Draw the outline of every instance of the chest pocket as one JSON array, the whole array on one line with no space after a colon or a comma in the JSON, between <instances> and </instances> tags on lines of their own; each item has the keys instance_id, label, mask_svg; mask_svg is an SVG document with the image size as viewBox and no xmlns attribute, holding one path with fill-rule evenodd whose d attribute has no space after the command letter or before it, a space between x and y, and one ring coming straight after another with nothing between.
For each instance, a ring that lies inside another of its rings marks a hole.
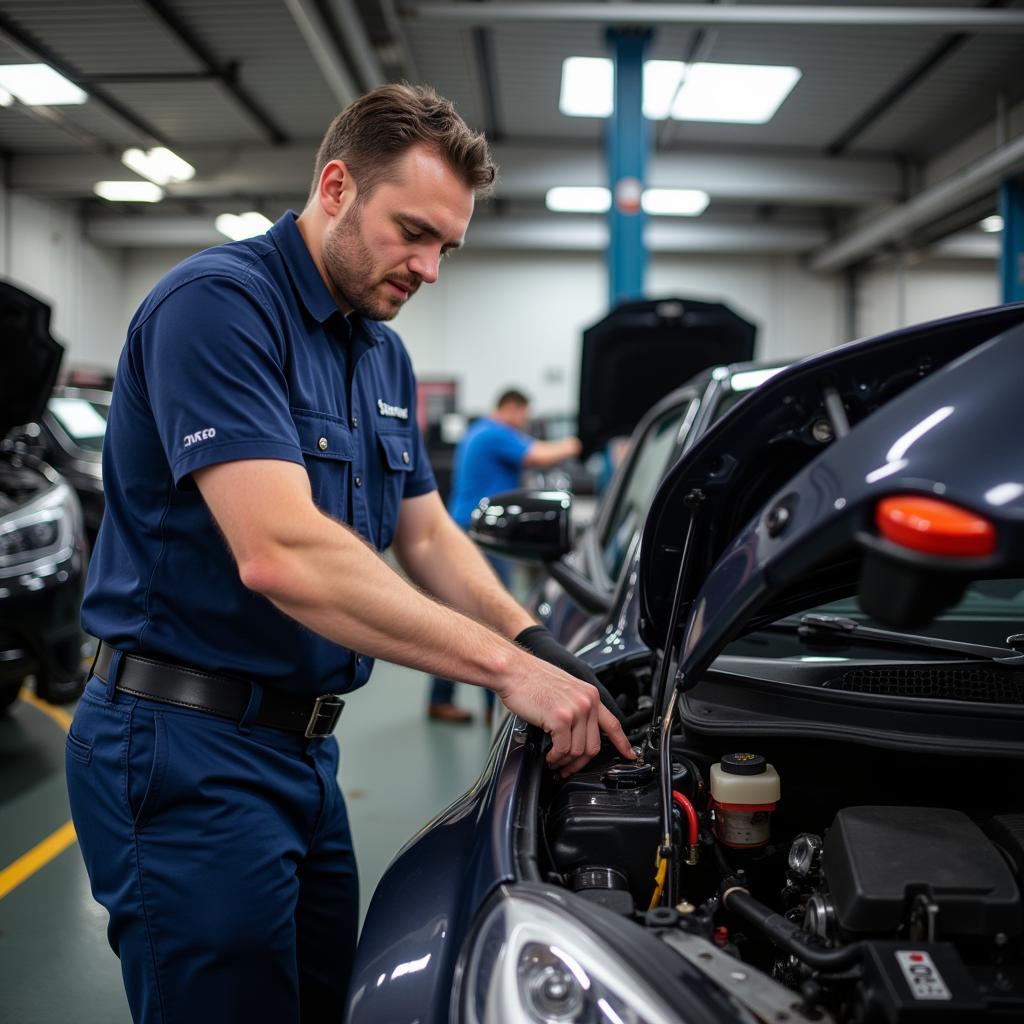
<instances>
[{"instance_id":1,"label":"chest pocket","mask_svg":"<svg viewBox=\"0 0 1024 1024\"><path fill-rule=\"evenodd\" d=\"M379 521L377 535L379 548L384 549L391 544L397 526L400 508L407 475L414 467L415 450L413 446L411 429L386 431L378 430L377 436L383 471Z\"/></svg>"},{"instance_id":2,"label":"chest pocket","mask_svg":"<svg viewBox=\"0 0 1024 1024\"><path fill-rule=\"evenodd\" d=\"M350 500L351 470L353 455L353 441L347 424L338 417L310 410L292 408L290 411L297 430L300 445L310 480L314 502L324 512L345 522L351 522Z\"/></svg>"}]
</instances>

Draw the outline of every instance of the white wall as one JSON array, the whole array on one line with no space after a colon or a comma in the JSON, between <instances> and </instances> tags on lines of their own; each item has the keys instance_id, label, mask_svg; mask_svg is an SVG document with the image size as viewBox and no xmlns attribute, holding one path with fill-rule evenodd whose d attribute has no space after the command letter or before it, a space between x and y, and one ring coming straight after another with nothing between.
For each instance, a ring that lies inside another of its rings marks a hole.
<instances>
[{"instance_id":1,"label":"white wall","mask_svg":"<svg viewBox=\"0 0 1024 1024\"><path fill-rule=\"evenodd\" d=\"M120 252L98 248L84 239L75 207L71 204L43 202L18 194L3 197L3 277L50 303L53 308L51 327L54 334L66 347L65 365L108 365L112 352L119 349L118 333L124 334L120 319L123 258Z\"/></svg>"},{"instance_id":2,"label":"white wall","mask_svg":"<svg viewBox=\"0 0 1024 1024\"><path fill-rule=\"evenodd\" d=\"M460 380L460 405L468 412L485 412L501 389L514 384L527 390L539 414L575 408L580 341L584 328L603 316L607 307L604 259L599 253L507 253L466 251L444 263L440 284L422 289L395 321L421 377L454 376ZM804 355L843 342L841 323L842 296L838 280L807 273L795 257L667 256L653 256L648 277L648 293L725 301L758 326L758 357ZM125 268L118 347L131 314L158 278L188 253L184 251L141 250L132 252Z\"/></svg>"},{"instance_id":3,"label":"white wall","mask_svg":"<svg viewBox=\"0 0 1024 1024\"><path fill-rule=\"evenodd\" d=\"M862 275L857 285L857 334L863 338L900 327L999 304L1001 298L997 264L986 260L964 261L935 261L902 269L895 265L875 269Z\"/></svg>"},{"instance_id":4,"label":"white wall","mask_svg":"<svg viewBox=\"0 0 1024 1024\"><path fill-rule=\"evenodd\" d=\"M513 253L465 251L444 264L440 284L422 289L396 321L420 376L455 376L460 382L460 405L469 413L485 411L501 388L517 384L533 396L539 414L574 408L582 330L606 311L606 281L603 257L597 253ZM648 273L648 293L725 301L758 326L758 358L801 356L847 341L843 315L845 300L840 278L809 273L797 257L654 254ZM87 268L52 250L64 222L33 207L17 203L22 233L33 223L41 236L21 256L21 272L42 280L54 270L79 286L65 289L73 298L74 314L59 306L58 322L71 345L74 360L114 365L133 311L164 272L189 254L188 250L137 249L86 254ZM933 262L909 268L903 276L904 297L900 299L900 272L892 265L863 274L857 288L857 336L868 336L903 325L999 302L996 267L988 261Z\"/></svg>"}]
</instances>

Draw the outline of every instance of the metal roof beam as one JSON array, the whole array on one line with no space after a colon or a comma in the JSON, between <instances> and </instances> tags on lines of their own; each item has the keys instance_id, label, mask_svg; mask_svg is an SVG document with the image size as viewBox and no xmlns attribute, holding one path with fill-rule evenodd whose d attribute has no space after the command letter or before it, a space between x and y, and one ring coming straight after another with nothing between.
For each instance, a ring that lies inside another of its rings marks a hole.
<instances>
[{"instance_id":1,"label":"metal roof beam","mask_svg":"<svg viewBox=\"0 0 1024 1024\"><path fill-rule=\"evenodd\" d=\"M162 132L134 113L99 86L94 84L75 67L63 60L52 50L23 29L6 14L0 13L0 38L26 57L28 61L46 63L70 81L87 92L92 100L101 105L118 120L129 127L131 131L168 148L173 148L172 144Z\"/></svg>"},{"instance_id":2,"label":"metal roof beam","mask_svg":"<svg viewBox=\"0 0 1024 1024\"><path fill-rule=\"evenodd\" d=\"M691 150L656 154L648 164L648 183L655 187L703 188L716 200L763 202L798 205L863 206L898 200L902 194L901 169L895 161L844 157L830 159L819 156L775 156L740 150L708 151ZM194 180L167 187L170 195L196 198L238 195L306 195L316 141L312 141L281 146L189 147L189 157L199 172ZM492 148L500 169L499 196L509 199L542 199L548 188L557 185L604 185L608 174L599 149L500 143ZM71 161L44 154L17 154L11 161L11 188L34 194L73 197L91 194L92 184L121 166L115 158L79 154Z\"/></svg>"},{"instance_id":3,"label":"metal roof beam","mask_svg":"<svg viewBox=\"0 0 1024 1024\"><path fill-rule=\"evenodd\" d=\"M513 22L549 22L615 25L697 25L701 26L766 25L798 27L833 27L930 28L979 33L1004 32L1024 32L1024 10L993 11L969 8L749 5L728 6L713 4L659 3L644 2L574 3L525 1L520 3L433 2L410 4L403 8L403 16L409 20L420 19L479 26Z\"/></svg>"},{"instance_id":4,"label":"metal roof beam","mask_svg":"<svg viewBox=\"0 0 1024 1024\"><path fill-rule=\"evenodd\" d=\"M365 88L370 90L385 83L387 79L383 72L361 16L356 8L354 0L327 0L327 7L333 18L351 59Z\"/></svg>"},{"instance_id":5,"label":"metal roof beam","mask_svg":"<svg viewBox=\"0 0 1024 1024\"><path fill-rule=\"evenodd\" d=\"M819 250L811 261L812 269L822 272L833 272L860 261L887 244L905 238L910 232L965 205L987 191L992 191L1004 179L1024 169L1024 133L1010 142L883 214Z\"/></svg>"},{"instance_id":6,"label":"metal roof beam","mask_svg":"<svg viewBox=\"0 0 1024 1024\"><path fill-rule=\"evenodd\" d=\"M313 0L285 0L286 5L340 107L345 107L359 95L360 91L349 70L344 58L336 44L330 29Z\"/></svg>"},{"instance_id":7,"label":"metal roof beam","mask_svg":"<svg viewBox=\"0 0 1024 1024\"><path fill-rule=\"evenodd\" d=\"M805 253L823 241L824 231L815 227L778 224L731 224L659 222L648 224L646 231L647 244L652 251L666 253L711 252L746 254ZM470 250L601 252L607 247L608 225L592 218L551 215L528 219L479 219L472 224L467 241ZM201 247L223 240L214 227L212 216L166 217L146 215L138 217L107 217L87 219L84 228L86 237L95 244L106 247L131 248Z\"/></svg>"},{"instance_id":8,"label":"metal roof beam","mask_svg":"<svg viewBox=\"0 0 1024 1024\"><path fill-rule=\"evenodd\" d=\"M203 67L221 83L244 110L258 125L271 143L281 144L287 141L287 136L238 80L236 69L232 66L222 64L199 38L164 0L143 0L144 5L170 30Z\"/></svg>"}]
</instances>

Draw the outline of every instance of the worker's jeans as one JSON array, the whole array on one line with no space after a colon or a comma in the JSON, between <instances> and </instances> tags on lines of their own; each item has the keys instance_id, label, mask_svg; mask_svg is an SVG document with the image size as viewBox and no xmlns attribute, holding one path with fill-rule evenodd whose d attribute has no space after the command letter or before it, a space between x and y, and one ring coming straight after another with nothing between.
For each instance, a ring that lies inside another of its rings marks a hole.
<instances>
[{"instance_id":1,"label":"worker's jeans","mask_svg":"<svg viewBox=\"0 0 1024 1024\"><path fill-rule=\"evenodd\" d=\"M209 714L128 697L93 676L78 707L67 742L67 774L72 814L94 895L109 913L108 939L118 955L134 1022L149 1024L285 1024L341 1021L358 928L358 882L345 805L337 784L338 748L335 738L310 740L276 729L243 726Z\"/></svg>"}]
</instances>

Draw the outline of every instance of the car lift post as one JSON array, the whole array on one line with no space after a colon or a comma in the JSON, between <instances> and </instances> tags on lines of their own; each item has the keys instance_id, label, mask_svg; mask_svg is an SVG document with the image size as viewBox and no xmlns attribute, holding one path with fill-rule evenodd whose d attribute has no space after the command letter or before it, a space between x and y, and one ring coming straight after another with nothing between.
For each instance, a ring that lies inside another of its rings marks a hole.
<instances>
[{"instance_id":1,"label":"car lift post","mask_svg":"<svg viewBox=\"0 0 1024 1024\"><path fill-rule=\"evenodd\" d=\"M612 53L614 107L607 126L607 151L609 186L611 193L607 258L609 289L609 308L614 309L620 302L643 298L647 256L644 239L645 217L641 205L649 140L648 127L643 114L643 74L644 52L653 33L648 29L609 29L606 37Z\"/></svg>"},{"instance_id":2,"label":"car lift post","mask_svg":"<svg viewBox=\"0 0 1024 1024\"><path fill-rule=\"evenodd\" d=\"M1024 177L1004 181L999 190L999 207L1003 220L1003 226L1000 265L1000 274L1003 303L1024 301Z\"/></svg>"}]
</instances>

